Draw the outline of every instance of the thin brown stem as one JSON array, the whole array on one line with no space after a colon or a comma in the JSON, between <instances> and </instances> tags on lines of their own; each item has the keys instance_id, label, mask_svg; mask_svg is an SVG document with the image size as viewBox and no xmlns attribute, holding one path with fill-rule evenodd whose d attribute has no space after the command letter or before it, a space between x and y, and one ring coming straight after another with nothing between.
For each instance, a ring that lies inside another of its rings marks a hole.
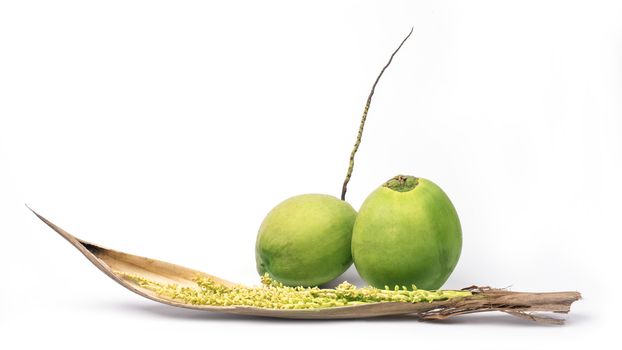
<instances>
[{"instance_id":1,"label":"thin brown stem","mask_svg":"<svg viewBox=\"0 0 622 350\"><path fill-rule=\"evenodd\" d=\"M341 196L341 200L345 200L345 196L347 191L347 185L350 180L354 166L354 157L360 145L365 124L372 99L377 85L381 77L387 68L391 63L394 57L401 48L405 42L411 35L414 29L412 27L410 31L390 57L390 58L377 77L372 87L366 103L360 124L355 144L350 156L349 165L345 179L343 183Z\"/></svg>"}]
</instances>

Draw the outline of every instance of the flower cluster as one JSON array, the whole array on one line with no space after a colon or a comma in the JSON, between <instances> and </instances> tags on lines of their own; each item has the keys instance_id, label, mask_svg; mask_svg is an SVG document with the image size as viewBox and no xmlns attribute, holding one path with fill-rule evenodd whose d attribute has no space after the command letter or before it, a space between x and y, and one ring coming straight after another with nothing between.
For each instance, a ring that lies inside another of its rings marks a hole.
<instances>
[{"instance_id":1,"label":"flower cluster","mask_svg":"<svg viewBox=\"0 0 622 350\"><path fill-rule=\"evenodd\" d=\"M317 287L290 287L274 280L267 274L261 277L262 285L257 287L248 287L239 285L229 286L217 282L212 278L197 276L194 280L197 286L189 287L173 284L163 284L138 276L118 272L118 274L144 288L152 291L162 297L194 305L227 306L244 306L275 309L305 309L324 308L382 302L432 302L473 295L468 291L430 291L417 289L413 284L411 291L406 287L395 286L392 290L387 285L384 290L371 287L358 288L347 282L343 282L334 289L321 289Z\"/></svg>"}]
</instances>

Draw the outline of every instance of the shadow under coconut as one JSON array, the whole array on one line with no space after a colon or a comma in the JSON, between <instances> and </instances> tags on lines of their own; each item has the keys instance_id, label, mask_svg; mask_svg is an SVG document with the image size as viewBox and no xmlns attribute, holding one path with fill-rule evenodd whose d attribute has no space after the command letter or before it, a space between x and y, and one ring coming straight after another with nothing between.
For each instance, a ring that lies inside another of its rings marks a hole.
<instances>
[{"instance_id":1,"label":"shadow under coconut","mask_svg":"<svg viewBox=\"0 0 622 350\"><path fill-rule=\"evenodd\" d=\"M333 289L343 282L347 282L359 288L367 286L367 284L358 273L354 265L352 265L341 275L335 279L325 284L320 286L320 288L329 289Z\"/></svg>"}]
</instances>

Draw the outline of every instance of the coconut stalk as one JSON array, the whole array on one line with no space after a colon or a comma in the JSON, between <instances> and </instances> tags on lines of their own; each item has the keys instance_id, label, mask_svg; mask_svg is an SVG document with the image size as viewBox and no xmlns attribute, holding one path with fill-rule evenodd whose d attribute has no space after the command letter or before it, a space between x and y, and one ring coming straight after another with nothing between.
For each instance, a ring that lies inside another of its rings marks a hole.
<instances>
[{"instance_id":1,"label":"coconut stalk","mask_svg":"<svg viewBox=\"0 0 622 350\"><path fill-rule=\"evenodd\" d=\"M484 312L503 312L510 315L545 324L564 324L564 319L550 316L553 314L564 314L570 311L571 304L581 298L581 293L574 291L537 293L529 292L518 292L487 287L470 286L459 291L420 291L420 295L429 296L420 301L400 297L400 295L416 295L414 291L382 290L368 287L357 290L364 295L381 295L380 300L390 301L376 301L371 297L360 299L364 301L332 306L328 304L302 309L241 305L233 303L203 304L195 303L183 298L183 293L195 293L197 284L197 279L207 281L217 286L220 295L227 297L227 291L254 290L200 271L158 260L130 254L106 248L77 238L37 213L33 211L35 215L84 255L93 265L120 285L141 296L171 306L206 311L243 315L293 319L349 319L366 318L395 315L411 315L420 320L441 320L460 315ZM339 287L335 289L324 289L315 288L310 291L322 296L331 296L336 293L345 293ZM295 290L305 292L303 288L279 287L272 287L275 293L285 293ZM164 287L182 291L182 295L162 291Z\"/></svg>"},{"instance_id":2,"label":"coconut stalk","mask_svg":"<svg viewBox=\"0 0 622 350\"><path fill-rule=\"evenodd\" d=\"M410 37L414 30L413 26L409 32L394 51L387 62L383 67L376 78L369 93L361 118L355 142L349 158L349 163L345 178L342 185L341 196L340 195L341 200L345 200L348 184L351 178L354 167L355 156L360 146L367 117L376 88L376 87L387 68L390 66L394 58L404 44Z\"/></svg>"}]
</instances>

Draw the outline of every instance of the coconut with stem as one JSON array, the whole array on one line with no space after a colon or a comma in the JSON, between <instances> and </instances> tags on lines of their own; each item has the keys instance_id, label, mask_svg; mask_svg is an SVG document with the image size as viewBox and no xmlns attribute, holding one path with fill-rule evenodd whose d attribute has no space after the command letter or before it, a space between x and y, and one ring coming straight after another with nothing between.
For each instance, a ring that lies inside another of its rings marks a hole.
<instances>
[{"instance_id":1,"label":"coconut with stem","mask_svg":"<svg viewBox=\"0 0 622 350\"><path fill-rule=\"evenodd\" d=\"M351 177L354 165L354 157L360 144L365 122L377 84L394 57L412 33L412 28L393 53L377 77L368 96L355 144L350 156L350 161L346 177L342 186L341 199L325 194L305 194L292 197L280 203L268 213L261 225L257 236L255 253L257 270L260 275L267 274L276 281L291 286L313 286L325 284L339 276L352 265L351 243L353 228L357 214L353 207L345 200L347 185Z\"/></svg>"}]
</instances>

